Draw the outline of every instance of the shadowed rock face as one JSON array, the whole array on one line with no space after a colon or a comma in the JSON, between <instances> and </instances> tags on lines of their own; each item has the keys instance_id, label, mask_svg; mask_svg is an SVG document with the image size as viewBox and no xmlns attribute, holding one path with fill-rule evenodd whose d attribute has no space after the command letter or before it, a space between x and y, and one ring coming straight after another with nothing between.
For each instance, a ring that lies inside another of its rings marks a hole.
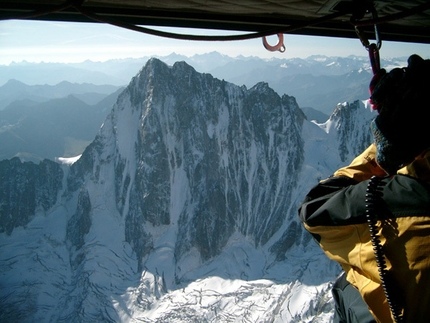
<instances>
[{"instance_id":1,"label":"shadowed rock face","mask_svg":"<svg viewBox=\"0 0 430 323\"><path fill-rule=\"evenodd\" d=\"M301 127L304 117L293 98L286 96L280 97L263 82L248 90L214 78L207 74L200 74L184 63L177 63L172 68L153 58L141 71L122 94L99 135L77 163L73 165L68 183L76 183L75 174L81 177L89 176L97 178L101 167L114 167L115 185L117 208L125 219L125 237L140 257L144 257L152 249L152 236L148 226L167 226L176 220L177 236L174 255L179 259L183 253L193 247L197 248L204 260L210 259L219 253L233 233L237 231L253 239L256 245L264 245L279 228L283 221L290 202L289 195L303 160L303 143L301 137ZM183 200L172 210L172 199L175 194L181 194ZM127 149L116 145L124 140L125 132L128 138Z\"/></svg>"},{"instance_id":2,"label":"shadowed rock face","mask_svg":"<svg viewBox=\"0 0 430 323\"><path fill-rule=\"evenodd\" d=\"M63 172L61 168L57 163L47 160L42 161L39 165L29 162L22 163L18 157L12 159L0 161L0 232L5 232L9 235L15 227L24 226L35 217L36 212L45 212L56 203L58 194L62 187Z\"/></svg>"}]
</instances>

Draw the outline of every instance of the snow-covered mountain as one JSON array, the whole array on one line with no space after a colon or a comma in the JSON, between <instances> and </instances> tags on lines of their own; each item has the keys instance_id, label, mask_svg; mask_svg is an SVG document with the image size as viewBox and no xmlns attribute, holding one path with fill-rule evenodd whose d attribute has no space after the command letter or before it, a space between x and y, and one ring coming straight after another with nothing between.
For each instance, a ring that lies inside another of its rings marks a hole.
<instances>
[{"instance_id":1,"label":"snow-covered mountain","mask_svg":"<svg viewBox=\"0 0 430 323\"><path fill-rule=\"evenodd\" d=\"M156 59L151 59L121 94L95 139L75 163L62 165L47 160L39 164L22 163L16 158L0 162L0 322L310 322L328 322L332 314L330 283L339 272L338 266L328 261L298 222L297 209L305 194L318 180L329 175L338 167L345 164L370 142L368 124L373 115L363 102L340 104L326 123L318 125L307 120L292 96L280 96L264 82L248 89L197 72L183 61L170 66Z\"/></svg>"}]
</instances>

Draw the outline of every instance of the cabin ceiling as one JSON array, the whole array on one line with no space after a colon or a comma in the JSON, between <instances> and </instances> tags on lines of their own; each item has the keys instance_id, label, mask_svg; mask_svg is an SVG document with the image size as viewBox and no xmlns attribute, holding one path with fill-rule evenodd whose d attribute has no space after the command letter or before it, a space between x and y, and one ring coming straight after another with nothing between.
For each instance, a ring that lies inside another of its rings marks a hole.
<instances>
[{"instance_id":1,"label":"cabin ceiling","mask_svg":"<svg viewBox=\"0 0 430 323\"><path fill-rule=\"evenodd\" d=\"M354 26L359 24L361 29L372 33L376 23L382 40L409 42L430 43L430 0L392 0L307 0L303 1L285 0L129 0L73 0L69 1L59 0L0 0L0 19L25 19L76 22L87 22L110 23L126 27L141 26L152 28L159 26L181 27L226 30L263 35L279 33L335 37L357 37Z\"/></svg>"}]
</instances>

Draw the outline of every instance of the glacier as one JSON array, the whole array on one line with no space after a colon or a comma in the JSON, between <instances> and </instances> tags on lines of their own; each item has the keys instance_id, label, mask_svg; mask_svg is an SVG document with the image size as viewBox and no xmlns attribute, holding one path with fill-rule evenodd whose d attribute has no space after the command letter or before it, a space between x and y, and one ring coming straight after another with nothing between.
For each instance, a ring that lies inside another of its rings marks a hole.
<instances>
[{"instance_id":1,"label":"glacier","mask_svg":"<svg viewBox=\"0 0 430 323\"><path fill-rule=\"evenodd\" d=\"M366 100L339 104L325 124L307 121L293 96L278 94L265 83L259 83L249 89L198 72L182 61L170 66L153 57L138 73L119 97L95 138L80 157L72 160L58 159L58 163L46 160L37 165L14 158L0 162L0 322L329 322L332 316L331 283L340 271L339 267L327 259L298 222L297 209L308 190L320 180L348 162L372 142L368 124L375 117Z\"/></svg>"}]
</instances>

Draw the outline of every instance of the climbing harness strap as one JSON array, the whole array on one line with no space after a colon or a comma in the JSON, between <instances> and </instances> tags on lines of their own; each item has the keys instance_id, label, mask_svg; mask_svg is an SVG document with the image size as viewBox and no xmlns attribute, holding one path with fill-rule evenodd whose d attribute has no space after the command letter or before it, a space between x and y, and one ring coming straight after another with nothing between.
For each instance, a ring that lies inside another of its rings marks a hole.
<instances>
[{"instance_id":1,"label":"climbing harness strap","mask_svg":"<svg viewBox=\"0 0 430 323\"><path fill-rule=\"evenodd\" d=\"M368 49L369 55L369 59L371 64L373 75L373 76L369 84L369 93L371 97L372 95L375 87L379 82L381 79L385 74L385 70L380 68L380 61L379 50L376 44L371 44ZM373 110L377 110L379 113L380 109L380 108L370 97L369 101Z\"/></svg>"},{"instance_id":2,"label":"climbing harness strap","mask_svg":"<svg viewBox=\"0 0 430 323\"><path fill-rule=\"evenodd\" d=\"M382 41L380 37L378 28L375 23L374 28L376 43L370 43L367 37L363 31L357 26L355 26L355 30L361 42L368 52L370 64L372 69L373 75L369 85L369 92L370 96L372 95L375 87L385 73L385 69L381 69L379 51L382 45ZM379 106L373 102L370 98L369 101L373 110L377 110L379 112ZM377 15L376 10L372 10L373 19L377 20Z\"/></svg>"}]
</instances>

